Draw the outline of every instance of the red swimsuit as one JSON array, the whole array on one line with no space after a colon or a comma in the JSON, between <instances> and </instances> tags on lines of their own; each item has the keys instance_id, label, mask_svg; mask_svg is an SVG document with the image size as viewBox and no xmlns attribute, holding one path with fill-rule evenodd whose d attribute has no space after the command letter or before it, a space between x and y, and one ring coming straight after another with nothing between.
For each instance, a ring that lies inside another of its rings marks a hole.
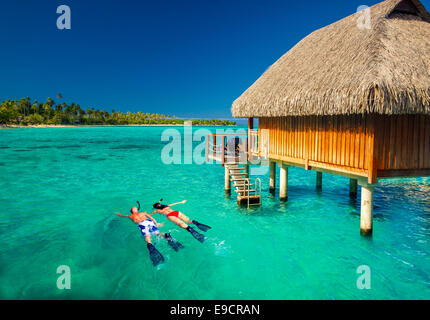
<instances>
[{"instance_id":1,"label":"red swimsuit","mask_svg":"<svg viewBox=\"0 0 430 320\"><path fill-rule=\"evenodd\" d=\"M166 216L168 217L178 217L179 213L179 211L173 211Z\"/></svg>"}]
</instances>

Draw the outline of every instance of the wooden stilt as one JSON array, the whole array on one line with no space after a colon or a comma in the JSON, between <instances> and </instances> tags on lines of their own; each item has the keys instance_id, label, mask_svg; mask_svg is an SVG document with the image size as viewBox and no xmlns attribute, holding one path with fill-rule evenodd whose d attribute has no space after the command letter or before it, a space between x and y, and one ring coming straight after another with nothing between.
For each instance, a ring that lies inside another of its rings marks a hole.
<instances>
[{"instance_id":1,"label":"wooden stilt","mask_svg":"<svg viewBox=\"0 0 430 320\"><path fill-rule=\"evenodd\" d=\"M226 194L230 194L231 193L231 189L230 174L229 168L226 165L225 168L225 192Z\"/></svg>"},{"instance_id":2,"label":"wooden stilt","mask_svg":"<svg viewBox=\"0 0 430 320\"><path fill-rule=\"evenodd\" d=\"M278 163L278 164L280 168L280 200L283 201L287 201L288 199L288 166L285 165L281 163Z\"/></svg>"},{"instance_id":3,"label":"wooden stilt","mask_svg":"<svg viewBox=\"0 0 430 320\"><path fill-rule=\"evenodd\" d=\"M322 172L317 172L316 179L316 189L318 190L322 190Z\"/></svg>"},{"instance_id":4,"label":"wooden stilt","mask_svg":"<svg viewBox=\"0 0 430 320\"><path fill-rule=\"evenodd\" d=\"M364 181L358 183L361 185L361 214L360 231L362 235L371 235L373 231L373 194L375 185L371 185Z\"/></svg>"},{"instance_id":5,"label":"wooden stilt","mask_svg":"<svg viewBox=\"0 0 430 320\"><path fill-rule=\"evenodd\" d=\"M276 187L276 163L274 162L270 162L269 167L270 165L270 176L269 187L269 191L273 193L275 191Z\"/></svg>"},{"instance_id":6,"label":"wooden stilt","mask_svg":"<svg viewBox=\"0 0 430 320\"><path fill-rule=\"evenodd\" d=\"M358 183L357 179L352 179L351 177L350 182L350 197L354 199L357 197L357 187L358 189L357 185Z\"/></svg>"}]
</instances>

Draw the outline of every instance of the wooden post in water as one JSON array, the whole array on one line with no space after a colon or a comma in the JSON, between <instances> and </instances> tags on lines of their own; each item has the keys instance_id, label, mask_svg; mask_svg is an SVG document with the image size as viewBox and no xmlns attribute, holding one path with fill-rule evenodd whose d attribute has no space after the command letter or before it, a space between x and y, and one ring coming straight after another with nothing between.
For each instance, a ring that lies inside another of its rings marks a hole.
<instances>
[{"instance_id":1,"label":"wooden post in water","mask_svg":"<svg viewBox=\"0 0 430 320\"><path fill-rule=\"evenodd\" d=\"M352 179L351 177L350 182L350 197L354 199L357 197L357 186L358 182L357 179Z\"/></svg>"},{"instance_id":2,"label":"wooden post in water","mask_svg":"<svg viewBox=\"0 0 430 320\"><path fill-rule=\"evenodd\" d=\"M287 201L288 199L288 166L283 164L284 163L278 163L278 165L280 168L280 200L283 201Z\"/></svg>"},{"instance_id":3,"label":"wooden post in water","mask_svg":"<svg viewBox=\"0 0 430 320\"><path fill-rule=\"evenodd\" d=\"M229 168L226 165L225 168L225 192L226 194L230 194L231 193L231 189L230 174Z\"/></svg>"},{"instance_id":4,"label":"wooden post in water","mask_svg":"<svg viewBox=\"0 0 430 320\"><path fill-rule=\"evenodd\" d=\"M317 172L316 179L316 189L318 190L322 190L322 172Z\"/></svg>"},{"instance_id":5,"label":"wooden post in water","mask_svg":"<svg viewBox=\"0 0 430 320\"><path fill-rule=\"evenodd\" d=\"M373 194L375 185L368 184L367 181L361 180L357 183L361 186L361 212L360 231L362 235L371 235L373 230Z\"/></svg>"},{"instance_id":6,"label":"wooden post in water","mask_svg":"<svg viewBox=\"0 0 430 320\"><path fill-rule=\"evenodd\" d=\"M209 139L210 135L207 135L207 140L206 155L206 161L208 164L209 160Z\"/></svg>"},{"instance_id":7,"label":"wooden post in water","mask_svg":"<svg viewBox=\"0 0 430 320\"><path fill-rule=\"evenodd\" d=\"M251 117L249 118L248 119L248 130L253 130L254 128L254 119L255 118Z\"/></svg>"},{"instance_id":8,"label":"wooden post in water","mask_svg":"<svg viewBox=\"0 0 430 320\"><path fill-rule=\"evenodd\" d=\"M270 167L270 177L269 186L269 190L271 193L275 192L276 186L276 163L271 161L269 165Z\"/></svg>"}]
</instances>

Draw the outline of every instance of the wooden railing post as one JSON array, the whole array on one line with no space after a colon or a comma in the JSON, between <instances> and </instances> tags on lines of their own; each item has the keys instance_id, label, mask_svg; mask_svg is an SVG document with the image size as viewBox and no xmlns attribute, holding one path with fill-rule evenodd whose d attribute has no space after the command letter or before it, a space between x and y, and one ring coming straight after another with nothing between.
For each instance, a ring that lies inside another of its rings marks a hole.
<instances>
[{"instance_id":1,"label":"wooden railing post","mask_svg":"<svg viewBox=\"0 0 430 320\"><path fill-rule=\"evenodd\" d=\"M250 158L250 146L252 146L251 139L253 140L252 135L252 131L254 127L254 119L255 118L251 117L249 118L248 119L248 142L247 159L249 162Z\"/></svg>"},{"instance_id":2,"label":"wooden railing post","mask_svg":"<svg viewBox=\"0 0 430 320\"><path fill-rule=\"evenodd\" d=\"M213 155L216 160L216 135L213 135Z\"/></svg>"},{"instance_id":3,"label":"wooden railing post","mask_svg":"<svg viewBox=\"0 0 430 320\"><path fill-rule=\"evenodd\" d=\"M206 161L208 164L209 160L209 135L207 135L207 141L206 156Z\"/></svg>"},{"instance_id":4,"label":"wooden railing post","mask_svg":"<svg viewBox=\"0 0 430 320\"><path fill-rule=\"evenodd\" d=\"M222 140L222 144L221 155L222 166L224 166L225 162L225 136L221 136Z\"/></svg>"},{"instance_id":5,"label":"wooden railing post","mask_svg":"<svg viewBox=\"0 0 430 320\"><path fill-rule=\"evenodd\" d=\"M252 131L248 130L248 135L247 144L246 148L247 146L247 160L249 161L251 159L252 145L253 138Z\"/></svg>"}]
</instances>

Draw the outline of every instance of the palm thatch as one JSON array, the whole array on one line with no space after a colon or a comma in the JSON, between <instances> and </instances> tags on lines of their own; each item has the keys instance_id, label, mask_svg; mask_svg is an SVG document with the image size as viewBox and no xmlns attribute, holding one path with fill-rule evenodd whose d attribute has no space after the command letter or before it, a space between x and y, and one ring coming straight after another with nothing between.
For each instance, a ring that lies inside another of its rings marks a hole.
<instances>
[{"instance_id":1,"label":"palm thatch","mask_svg":"<svg viewBox=\"0 0 430 320\"><path fill-rule=\"evenodd\" d=\"M357 22L364 12L357 13L326 27L314 32L300 42L275 63L249 88L232 104L232 113L234 117L263 117L376 113L383 114L430 114L430 15L418 0L387 0L370 8L371 29L358 28Z\"/></svg>"}]
</instances>

